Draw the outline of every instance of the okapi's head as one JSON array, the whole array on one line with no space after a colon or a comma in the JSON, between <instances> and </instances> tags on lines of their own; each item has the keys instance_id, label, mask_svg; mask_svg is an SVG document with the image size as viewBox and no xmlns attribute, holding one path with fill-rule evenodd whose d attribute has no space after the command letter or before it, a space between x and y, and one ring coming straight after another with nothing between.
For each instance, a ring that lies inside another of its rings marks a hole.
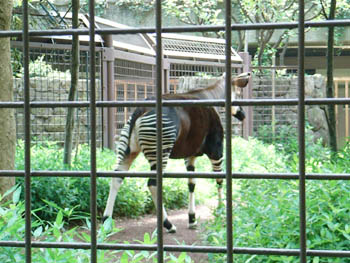
<instances>
[{"instance_id":1,"label":"okapi's head","mask_svg":"<svg viewBox=\"0 0 350 263\"><path fill-rule=\"evenodd\" d=\"M242 88L246 87L249 81L250 77L251 74L248 72L247 73L243 73L233 78L232 79L232 100L235 100L236 98L236 88ZM245 114L241 106L232 106L231 108L231 112L233 116L237 118L238 120L243 121L245 118Z\"/></svg>"}]
</instances>

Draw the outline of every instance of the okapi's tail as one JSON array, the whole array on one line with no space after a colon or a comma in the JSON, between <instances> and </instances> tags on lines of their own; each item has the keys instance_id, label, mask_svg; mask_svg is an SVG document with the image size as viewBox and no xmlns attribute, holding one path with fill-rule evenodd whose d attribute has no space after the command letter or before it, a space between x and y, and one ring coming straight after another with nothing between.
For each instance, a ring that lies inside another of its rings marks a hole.
<instances>
[{"instance_id":1,"label":"okapi's tail","mask_svg":"<svg viewBox=\"0 0 350 263\"><path fill-rule=\"evenodd\" d=\"M133 113L132 115L128 120L121 131L120 135L118 139L118 145L116 145L117 155L117 168L122 163L125 158L130 152L130 139L132 131L135 126L136 120L146 111L142 108L137 108Z\"/></svg>"}]
</instances>

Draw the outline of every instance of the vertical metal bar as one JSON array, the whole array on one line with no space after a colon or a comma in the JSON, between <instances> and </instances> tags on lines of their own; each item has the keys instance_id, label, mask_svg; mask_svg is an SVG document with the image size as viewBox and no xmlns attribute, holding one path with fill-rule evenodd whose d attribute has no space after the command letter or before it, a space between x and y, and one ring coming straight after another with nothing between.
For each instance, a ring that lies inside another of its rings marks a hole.
<instances>
[{"instance_id":1,"label":"vertical metal bar","mask_svg":"<svg viewBox=\"0 0 350 263\"><path fill-rule=\"evenodd\" d=\"M110 108L103 108L102 111L102 124L103 129L102 136L102 143L103 147L108 148L109 146L109 138L110 134L109 123L110 121L109 116L109 112ZM110 86L108 80L108 72L109 74L108 67L108 63L106 59L102 59L102 94L102 100L110 100L109 95ZM106 44L107 42L106 37L104 40Z\"/></svg>"},{"instance_id":2,"label":"vertical metal bar","mask_svg":"<svg viewBox=\"0 0 350 263\"><path fill-rule=\"evenodd\" d=\"M304 19L304 0L299 0L299 10L298 43L298 100L299 98L298 107L298 126L299 134L298 138L299 142L299 204L300 226L300 262L305 263L307 262L306 251L306 204L305 169L305 92L304 88L305 84L305 77L304 73L305 67L304 63L305 59L305 49L304 47L305 43L304 28L305 30Z\"/></svg>"},{"instance_id":3,"label":"vertical metal bar","mask_svg":"<svg viewBox=\"0 0 350 263\"><path fill-rule=\"evenodd\" d=\"M349 134L349 106L347 103L345 106L345 136L346 140L348 140ZM346 79L345 84L345 97L348 98L349 98L349 87L348 85L349 83Z\"/></svg>"},{"instance_id":4,"label":"vertical metal bar","mask_svg":"<svg viewBox=\"0 0 350 263\"><path fill-rule=\"evenodd\" d=\"M123 84L124 90L124 101L127 101L128 100L127 91L128 85L128 81L127 81ZM125 125L128 119L128 108L126 107L124 107L124 123Z\"/></svg>"},{"instance_id":5,"label":"vertical metal bar","mask_svg":"<svg viewBox=\"0 0 350 263\"><path fill-rule=\"evenodd\" d=\"M91 258L90 262L97 263L97 219L96 190L96 74L95 69L96 65L95 54L95 1L91 0L89 2L89 15L90 20L89 37L90 64L90 125L91 130L90 157L91 164L90 187L90 194L91 232Z\"/></svg>"},{"instance_id":6,"label":"vertical metal bar","mask_svg":"<svg viewBox=\"0 0 350 263\"><path fill-rule=\"evenodd\" d=\"M23 0L23 37L24 73L24 122L25 144L25 184L25 253L26 263L32 263L31 250L32 245L31 242L31 180L30 176L31 166L31 157L30 142L31 138L30 121L30 97L29 74L29 32L28 4L28 0Z\"/></svg>"},{"instance_id":7,"label":"vertical metal bar","mask_svg":"<svg viewBox=\"0 0 350 263\"><path fill-rule=\"evenodd\" d=\"M163 234L163 221L162 210L163 202L162 189L163 185L162 178L163 169L162 164L162 77L163 72L162 44L162 34L161 36L162 28L161 19L162 15L161 11L161 0L156 0L156 102L157 124L156 123L157 131L157 156L156 154L157 162L157 202L157 255L158 263L163 263L164 259Z\"/></svg>"},{"instance_id":8,"label":"vertical metal bar","mask_svg":"<svg viewBox=\"0 0 350 263\"><path fill-rule=\"evenodd\" d=\"M339 98L339 81L335 81L334 92L334 94L335 98ZM337 128L339 123L338 119L339 115L338 117L338 105L333 106L335 107L335 114L336 122L336 126ZM338 137L339 130L340 129L336 129L336 134Z\"/></svg>"},{"instance_id":9,"label":"vertical metal bar","mask_svg":"<svg viewBox=\"0 0 350 263\"><path fill-rule=\"evenodd\" d=\"M276 68L275 70L276 62L276 57L277 56L273 55L272 60L272 64L273 68L271 74L272 72L272 99L275 99L275 95L276 83L275 84L276 78L275 79L276 73ZM275 141L276 131L276 117L275 115L276 109L275 105L272 105L272 141L273 142Z\"/></svg>"},{"instance_id":10,"label":"vertical metal bar","mask_svg":"<svg viewBox=\"0 0 350 263\"><path fill-rule=\"evenodd\" d=\"M226 221L227 253L227 263L233 263L233 238L232 215L232 159L231 154L232 142L231 138L232 134L231 99L232 86L231 81L231 65L231 40L232 36L231 27L231 0L225 0L225 36L226 40L225 51L226 58L225 62L226 76L226 83L225 87L226 95L225 107L226 135Z\"/></svg>"}]
</instances>

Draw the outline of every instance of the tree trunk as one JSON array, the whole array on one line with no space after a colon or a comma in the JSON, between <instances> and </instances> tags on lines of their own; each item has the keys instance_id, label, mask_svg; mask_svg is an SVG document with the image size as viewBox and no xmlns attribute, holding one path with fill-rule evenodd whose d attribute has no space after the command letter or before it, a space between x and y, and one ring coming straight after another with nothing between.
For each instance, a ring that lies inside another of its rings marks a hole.
<instances>
[{"instance_id":1,"label":"tree trunk","mask_svg":"<svg viewBox=\"0 0 350 263\"><path fill-rule=\"evenodd\" d=\"M0 129L0 170L13 170L14 168L15 153L16 137L14 109L6 109L0 108L0 118L1 122ZM0 38L0 101L13 101L13 80L11 64L10 39L8 38ZM13 2L6 0L0 0L0 30L9 30L12 16L12 12ZM15 178L5 177L0 177L0 194L3 194L15 184Z\"/></svg>"},{"instance_id":2,"label":"tree trunk","mask_svg":"<svg viewBox=\"0 0 350 263\"><path fill-rule=\"evenodd\" d=\"M328 27L327 60L327 84L326 90L327 98L334 98L333 78L334 44L334 27ZM328 105L329 133L330 147L333 152L337 152L336 124L335 107L334 105ZM336 0L331 0L330 12L328 18L330 20L334 20L335 16Z\"/></svg>"},{"instance_id":3,"label":"tree trunk","mask_svg":"<svg viewBox=\"0 0 350 263\"><path fill-rule=\"evenodd\" d=\"M71 85L68 100L73 102L75 99L78 87L79 71L79 62L80 58L79 53L79 37L77 34L73 34L72 45L72 51L71 74ZM70 167L71 165L72 148L73 140L74 118L75 108L67 108L67 114L65 131L64 154L64 158L63 162ZM72 0L72 10L73 14L72 21L72 28L78 28L79 24L78 16L79 8L79 0Z\"/></svg>"}]
</instances>

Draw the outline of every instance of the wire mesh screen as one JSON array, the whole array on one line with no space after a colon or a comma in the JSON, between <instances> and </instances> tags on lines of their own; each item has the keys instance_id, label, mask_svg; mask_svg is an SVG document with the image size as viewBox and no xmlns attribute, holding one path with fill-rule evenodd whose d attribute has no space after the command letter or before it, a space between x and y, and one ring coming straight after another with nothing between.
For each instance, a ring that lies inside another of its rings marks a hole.
<instances>
[{"instance_id":1,"label":"wire mesh screen","mask_svg":"<svg viewBox=\"0 0 350 263\"><path fill-rule=\"evenodd\" d=\"M154 96L155 82L154 75L155 77L155 66L149 64L138 62L124 60L120 59L116 59L114 64L115 84L115 96L116 100L121 101L126 101L143 100ZM125 124L134 110L134 107L117 107L115 111L116 116L115 120L116 120L115 126L116 130L116 134L118 135Z\"/></svg>"},{"instance_id":2,"label":"wire mesh screen","mask_svg":"<svg viewBox=\"0 0 350 263\"><path fill-rule=\"evenodd\" d=\"M166 36L163 40L164 47L163 47L166 52L168 50L171 51L185 52L191 54L195 53L200 54L209 54L225 56L225 43L212 43L197 41L181 39L176 39L166 38Z\"/></svg>"},{"instance_id":3,"label":"wire mesh screen","mask_svg":"<svg viewBox=\"0 0 350 263\"><path fill-rule=\"evenodd\" d=\"M297 117L297 106L279 105L275 105L271 106L253 106L253 136L263 140L269 143L273 142L277 139L286 136L286 133L296 135L297 129L295 120ZM275 69L265 69L263 70L256 70L253 77L252 98L257 99L293 99L297 98L297 79L295 75L278 75Z\"/></svg>"},{"instance_id":4,"label":"wire mesh screen","mask_svg":"<svg viewBox=\"0 0 350 263\"><path fill-rule=\"evenodd\" d=\"M53 50L53 45L39 45L30 48L30 60L29 69L31 80L31 101L36 102L50 101L54 102L67 101L71 83L70 69L71 67L71 51L68 46L61 46L55 45ZM33 140L39 142L48 141L54 141L60 143L64 143L67 108L32 108L31 129ZM89 118L90 114L88 108L76 108L75 113L75 122L73 134L73 141L75 144L80 143L88 143L90 136ZM80 51L80 60L78 88L76 98L77 101L89 101L89 64L90 57L89 52L85 50ZM23 85L22 50L18 43L13 43L12 48L12 54L14 77L14 101L23 101ZM16 109L16 119L17 139L24 139L23 114L23 109ZM98 145L101 145L102 139L102 121L101 108L98 111L98 126L97 131ZM97 67L97 86L101 87L100 75L101 71L101 53L97 52L95 56ZM101 88L99 88L96 95L100 100Z\"/></svg>"}]
</instances>

